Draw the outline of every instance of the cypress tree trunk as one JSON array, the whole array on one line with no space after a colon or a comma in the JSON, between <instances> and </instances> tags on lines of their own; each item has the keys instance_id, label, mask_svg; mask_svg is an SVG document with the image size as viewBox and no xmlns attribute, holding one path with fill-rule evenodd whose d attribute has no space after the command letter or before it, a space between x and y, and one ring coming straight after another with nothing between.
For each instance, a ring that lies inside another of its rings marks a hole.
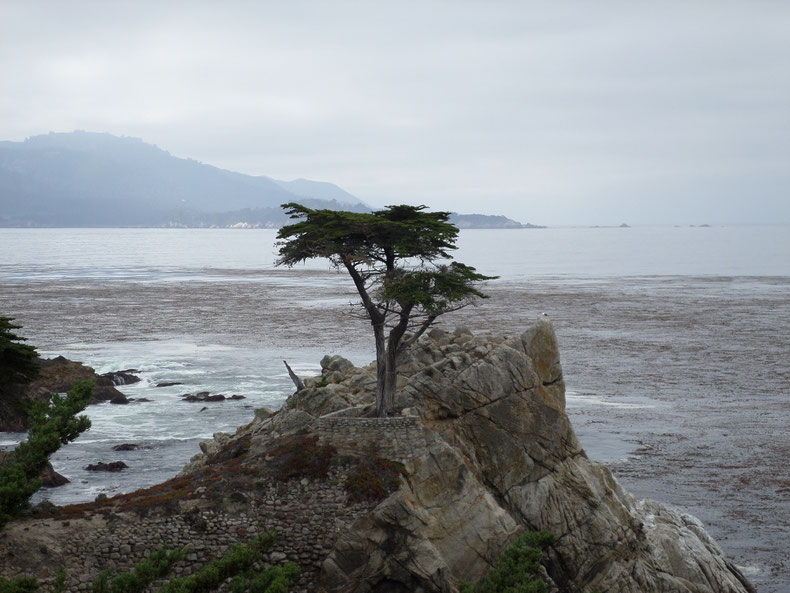
<instances>
[{"instance_id":1,"label":"cypress tree trunk","mask_svg":"<svg viewBox=\"0 0 790 593\"><path fill-rule=\"evenodd\" d=\"M376 413L377 417L385 417L387 413L387 409L385 401L386 381L386 346L383 327L374 325L374 331L376 347L377 373L376 398Z\"/></svg>"},{"instance_id":2,"label":"cypress tree trunk","mask_svg":"<svg viewBox=\"0 0 790 593\"><path fill-rule=\"evenodd\" d=\"M394 348L390 345L385 355L384 383L382 396L383 408L383 413L378 414L381 417L385 417L392 413L394 406L394 402L397 386L397 348Z\"/></svg>"}]
</instances>

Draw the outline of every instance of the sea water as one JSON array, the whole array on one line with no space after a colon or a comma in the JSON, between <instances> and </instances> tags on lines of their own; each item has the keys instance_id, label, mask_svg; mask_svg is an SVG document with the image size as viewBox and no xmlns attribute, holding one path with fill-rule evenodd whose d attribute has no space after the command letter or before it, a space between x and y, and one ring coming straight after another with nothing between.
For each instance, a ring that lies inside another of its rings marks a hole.
<instances>
[{"instance_id":1,"label":"sea water","mask_svg":"<svg viewBox=\"0 0 790 593\"><path fill-rule=\"evenodd\" d=\"M701 517L727 551L752 569L762 591L783 591L772 572L779 571L790 530L790 481L784 461L790 453L787 425L790 412L790 226L561 228L526 230L463 230L454 257L486 274L500 276L485 287L492 298L440 320L447 330L461 323L478 332L517 333L542 314L551 317L558 334L567 389L568 412L588 456L606 462L632 492L682 507ZM293 389L283 359L301 376L316 374L323 354L339 353L362 365L374 357L370 327L354 306L357 297L347 276L320 260L290 269L276 267L276 231L205 229L0 229L0 314L16 317L24 335L46 356L63 355L94 367L99 373L134 367L143 381L119 388L129 397L150 399L146 403L89 406L92 428L52 457L54 467L72 480L66 487L42 490L38 496L63 504L148 486L173 476L199 450L198 442L252 420L255 407L278 408ZM184 402L182 395L201 391L246 397L212 403ZM130 468L112 475L84 470L89 463L123 460ZM24 435L0 434L0 444L10 446ZM113 445L137 443L137 451L115 452ZM164 381L181 385L155 387Z\"/></svg>"}]
</instances>

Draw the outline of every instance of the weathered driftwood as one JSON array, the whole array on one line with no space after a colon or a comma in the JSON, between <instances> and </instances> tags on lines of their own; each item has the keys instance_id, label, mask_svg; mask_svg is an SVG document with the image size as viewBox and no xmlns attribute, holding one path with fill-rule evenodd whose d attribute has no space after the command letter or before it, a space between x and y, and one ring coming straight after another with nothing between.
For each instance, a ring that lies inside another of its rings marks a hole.
<instances>
[{"instance_id":1,"label":"weathered driftwood","mask_svg":"<svg viewBox=\"0 0 790 593\"><path fill-rule=\"evenodd\" d=\"M296 393L306 388L303 382L294 372L284 359L284 363L291 379L296 387Z\"/></svg>"}]
</instances>

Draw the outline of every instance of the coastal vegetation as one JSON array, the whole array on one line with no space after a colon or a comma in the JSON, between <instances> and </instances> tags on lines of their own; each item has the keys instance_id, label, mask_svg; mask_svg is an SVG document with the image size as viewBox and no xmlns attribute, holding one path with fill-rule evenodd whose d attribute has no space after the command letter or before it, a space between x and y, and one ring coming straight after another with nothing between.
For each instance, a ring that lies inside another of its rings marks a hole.
<instances>
[{"instance_id":1,"label":"coastal vegetation","mask_svg":"<svg viewBox=\"0 0 790 593\"><path fill-rule=\"evenodd\" d=\"M50 456L63 445L73 440L90 427L90 420L84 415L77 416L90 402L93 386L91 381L78 382L65 396L54 394L48 399L37 401L32 405L29 413L30 427L27 440L16 447L5 459L0 467L0 529L12 518L17 516L29 507L29 499L41 486L40 476L46 465Z\"/></svg>"},{"instance_id":2,"label":"coastal vegetation","mask_svg":"<svg viewBox=\"0 0 790 593\"><path fill-rule=\"evenodd\" d=\"M5 385L17 383L27 383L36 377L39 371L37 348L27 344L23 344L27 339L14 333L16 329L21 329L22 326L13 323L14 317L0 316L0 388Z\"/></svg>"},{"instance_id":3,"label":"coastal vegetation","mask_svg":"<svg viewBox=\"0 0 790 593\"><path fill-rule=\"evenodd\" d=\"M203 568L191 575L169 579L157 589L161 593L209 593L216 590L226 581L230 579L230 589L232 593L287 593L291 580L299 574L299 569L292 561L275 566L264 566L264 556L272 547L276 539L274 532L265 531L246 544L236 543L223 555L206 564ZM184 559L190 551L188 547L172 550L163 547L155 551L146 559L128 571L117 574L111 570L102 571L91 585L91 593L143 593L156 581L169 576L177 562ZM40 587L38 581L30 576L9 580L0 577L0 593L32 593ZM67 572L62 567L58 570L53 591L60 593L66 588Z\"/></svg>"},{"instance_id":4,"label":"coastal vegetation","mask_svg":"<svg viewBox=\"0 0 790 593\"><path fill-rule=\"evenodd\" d=\"M443 314L460 309L487 296L476 287L480 282L496 278L478 273L474 268L458 262L442 263L451 259L449 251L455 249L459 229L449 222L450 212L426 212L426 206L398 205L370 213L311 209L296 202L282 205L291 218L300 221L281 228L278 233L279 258L276 264L290 266L315 258L326 258L338 269L343 268L350 274L360 298L362 307L373 328L377 362L376 412L381 418L393 412L399 360L404 352Z\"/></svg>"},{"instance_id":5,"label":"coastal vegetation","mask_svg":"<svg viewBox=\"0 0 790 593\"><path fill-rule=\"evenodd\" d=\"M532 531L521 534L501 555L494 566L488 572L483 580L474 587L466 583L462 583L460 589L461 593L545 593L549 590L547 583L539 577L540 564L544 549L554 543L554 537L552 533L545 531Z\"/></svg>"}]
</instances>

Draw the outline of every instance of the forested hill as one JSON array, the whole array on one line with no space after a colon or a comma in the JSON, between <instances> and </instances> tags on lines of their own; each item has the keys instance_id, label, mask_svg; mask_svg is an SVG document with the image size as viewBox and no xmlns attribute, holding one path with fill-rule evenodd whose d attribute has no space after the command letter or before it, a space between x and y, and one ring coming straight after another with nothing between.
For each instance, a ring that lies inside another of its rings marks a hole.
<instances>
[{"instance_id":1,"label":"forested hill","mask_svg":"<svg viewBox=\"0 0 790 593\"><path fill-rule=\"evenodd\" d=\"M324 208L365 209L366 204L333 184L300 179L286 183L263 176L251 176L217 168L191 159L178 158L157 147L133 138L78 131L70 133L53 133L29 138L23 142L0 142L0 226L211 226L226 213L244 211L253 213L262 226L277 226L286 220L278 206L285 202L294 201Z\"/></svg>"},{"instance_id":2,"label":"forested hill","mask_svg":"<svg viewBox=\"0 0 790 593\"><path fill-rule=\"evenodd\" d=\"M109 134L76 131L69 133L51 133L29 138L22 142L0 141L0 227L251 227L277 228L290 221L279 205L289 202L297 202L312 208L360 211L370 211L370 207L335 184L304 179L282 181L263 176L252 176L222 169L193 160L175 157L168 152L136 138L114 136ZM451 221L460 228L536 228L501 216L453 213Z\"/></svg>"}]
</instances>

